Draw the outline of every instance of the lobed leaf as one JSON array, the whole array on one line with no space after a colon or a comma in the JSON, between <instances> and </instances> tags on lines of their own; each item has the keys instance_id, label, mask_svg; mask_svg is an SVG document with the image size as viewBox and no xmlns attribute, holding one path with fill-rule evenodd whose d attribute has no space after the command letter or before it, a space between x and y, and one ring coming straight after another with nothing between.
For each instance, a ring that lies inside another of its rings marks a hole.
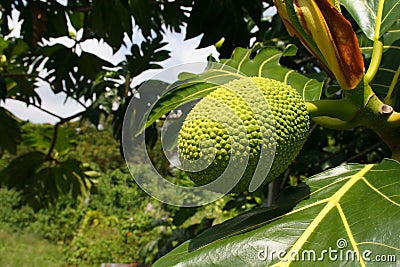
<instances>
[{"instance_id":1,"label":"lobed leaf","mask_svg":"<svg viewBox=\"0 0 400 267\"><path fill-rule=\"evenodd\" d=\"M254 76L265 77L281 81L292 86L302 95L304 100L309 101L320 99L322 88L322 82L307 77L295 71L280 65L279 61L282 56L292 56L296 54L297 50L294 46L289 46L284 52L275 48L257 45L250 49L240 48L235 49L230 59L222 59L220 64L216 64L210 63L207 69L202 73L197 75L185 73L181 74L178 81L170 85L168 91L154 104L149 112L148 121L144 124L148 127L163 115L177 107L192 100L203 97L218 87L218 85L226 83L232 80L249 76Z\"/></svg>"}]
</instances>

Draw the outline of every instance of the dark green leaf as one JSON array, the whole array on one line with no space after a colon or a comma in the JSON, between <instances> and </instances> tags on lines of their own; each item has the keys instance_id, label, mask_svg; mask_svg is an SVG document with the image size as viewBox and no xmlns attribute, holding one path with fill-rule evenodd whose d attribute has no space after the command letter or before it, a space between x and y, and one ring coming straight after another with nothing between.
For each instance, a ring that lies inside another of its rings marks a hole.
<instances>
[{"instance_id":1,"label":"dark green leaf","mask_svg":"<svg viewBox=\"0 0 400 267\"><path fill-rule=\"evenodd\" d=\"M132 55L127 56L128 68L132 76L136 76L146 70L151 69L157 69L162 67L155 62L160 62L165 60L169 58L169 51L161 49L167 44L161 41L163 37L159 36L156 38L147 40L142 42L140 47L135 44L132 46L131 51Z\"/></svg>"},{"instance_id":2,"label":"dark green leaf","mask_svg":"<svg viewBox=\"0 0 400 267\"><path fill-rule=\"evenodd\" d=\"M0 37L0 54L3 54L4 52L4 50L6 50L10 44L10 40L5 40L1 35Z\"/></svg>"},{"instance_id":3,"label":"dark green leaf","mask_svg":"<svg viewBox=\"0 0 400 267\"><path fill-rule=\"evenodd\" d=\"M331 85L326 88L325 95L328 97L326 98L330 98L339 95L337 94L341 91L341 87L338 85Z\"/></svg>"},{"instance_id":4,"label":"dark green leaf","mask_svg":"<svg viewBox=\"0 0 400 267\"><path fill-rule=\"evenodd\" d=\"M396 80L396 73L400 72L399 64L400 60L400 55L399 51L400 43L400 37L399 33L400 29L400 18L392 26L383 36L384 48L382 59L380 64L379 69L371 85L376 93L383 99L388 92L390 86L394 86L394 92L399 91L400 89L400 85L399 78ZM366 62L369 63L371 59L373 48L373 42L368 39L363 33L358 35L360 46L360 48L366 59ZM394 98L395 94L392 95ZM366 68L369 66L367 64Z\"/></svg>"},{"instance_id":5,"label":"dark green leaf","mask_svg":"<svg viewBox=\"0 0 400 267\"><path fill-rule=\"evenodd\" d=\"M7 87L6 82L3 76L0 76L0 100L5 100L7 96Z\"/></svg>"},{"instance_id":6,"label":"dark green leaf","mask_svg":"<svg viewBox=\"0 0 400 267\"><path fill-rule=\"evenodd\" d=\"M68 159L68 160L60 163L57 167L57 174L54 178L56 181L57 188L60 194L67 194L71 192L73 197L86 196L87 193L90 186L90 181L82 168L81 164L82 163L75 159Z\"/></svg>"},{"instance_id":7,"label":"dark green leaf","mask_svg":"<svg viewBox=\"0 0 400 267\"><path fill-rule=\"evenodd\" d=\"M42 48L43 55L49 57L44 59L46 68L48 72L46 79L52 81L53 90L57 93L63 91L68 93L68 95L79 99L80 97L85 96L86 99L91 99L95 97L92 86L97 86L99 77L103 79L103 67L111 67L111 64L95 55L87 52L82 52L79 57L72 49L59 44L55 45Z\"/></svg>"},{"instance_id":8,"label":"dark green leaf","mask_svg":"<svg viewBox=\"0 0 400 267\"><path fill-rule=\"evenodd\" d=\"M309 187L304 184L302 184L296 187L289 187L284 189L272 207L258 208L239 215L229 220L215 226L203 232L190 241L189 247L189 251L193 251L218 240L239 234L247 232L256 228L267 221L271 220L288 212L301 200L308 196L310 191Z\"/></svg>"},{"instance_id":9,"label":"dark green leaf","mask_svg":"<svg viewBox=\"0 0 400 267\"><path fill-rule=\"evenodd\" d=\"M346 7L349 12L356 21L367 37L371 40L373 40L375 31L376 23L376 19L378 7L378 2L383 1L384 5L379 37L386 33L395 22L400 16L400 3L398 0L360 0L356 1L352 0L341 0L340 3Z\"/></svg>"},{"instance_id":10,"label":"dark green leaf","mask_svg":"<svg viewBox=\"0 0 400 267\"><path fill-rule=\"evenodd\" d=\"M137 24L140 28L145 37L150 36L153 29L158 34L161 30L161 22L160 18L156 15L159 11L159 5L155 2L151 1L131 0L130 3L130 9Z\"/></svg>"},{"instance_id":11,"label":"dark green leaf","mask_svg":"<svg viewBox=\"0 0 400 267\"><path fill-rule=\"evenodd\" d=\"M20 10L22 19L23 21L21 29L23 38L31 47L36 48L38 47L38 43L44 38L67 36L68 32L67 23L63 6L56 1L45 2L39 1L28 1L26 6Z\"/></svg>"},{"instance_id":12,"label":"dark green leaf","mask_svg":"<svg viewBox=\"0 0 400 267\"><path fill-rule=\"evenodd\" d=\"M0 107L0 149L4 149L13 154L15 154L17 150L17 145L20 143L21 139L21 134L19 122L11 115L12 114L2 107Z\"/></svg>"},{"instance_id":13,"label":"dark green leaf","mask_svg":"<svg viewBox=\"0 0 400 267\"><path fill-rule=\"evenodd\" d=\"M307 182L311 189L310 198L301 202L290 212L285 215L266 222L257 229L242 234L216 241L191 252L189 246L190 242L185 243L157 261L153 266L256 266L290 266L307 266L317 261L319 266L332 266L332 258L327 255L327 250L337 250L334 254L337 258L341 252L344 256L354 252L362 256L367 255L371 260L360 257L360 262L350 258L336 262L341 265L358 266L374 265L375 255L398 255L398 249L400 245L398 237L398 225L400 225L400 183L399 179L400 165L396 160L385 160L379 165L368 165L350 164L338 167L309 178ZM400 258L395 256L394 261L386 262L387 266L399 266ZM291 261L289 257L294 255L298 252L300 257L304 255L303 261ZM315 254L308 254L312 250Z\"/></svg>"},{"instance_id":14,"label":"dark green leaf","mask_svg":"<svg viewBox=\"0 0 400 267\"><path fill-rule=\"evenodd\" d=\"M6 168L0 172L0 178L1 184L5 185L11 188L15 188L19 190L22 190L30 187L28 186L34 185L36 181L32 180L32 178L36 171L40 168L44 161L45 154L37 151L35 151L20 156L12 160Z\"/></svg>"},{"instance_id":15,"label":"dark green leaf","mask_svg":"<svg viewBox=\"0 0 400 267\"><path fill-rule=\"evenodd\" d=\"M187 21L187 18L183 9L184 5L189 6L191 5L191 1L185 1L188 3L184 3L184 1L175 1L173 2L164 2L164 7L162 11L161 10L164 21L165 24L176 32L181 32L181 28L183 25L183 23Z\"/></svg>"},{"instance_id":16,"label":"dark green leaf","mask_svg":"<svg viewBox=\"0 0 400 267\"><path fill-rule=\"evenodd\" d=\"M54 147L59 153L63 155L68 153L72 147L73 148L76 144L76 139L77 137L75 129L73 128L68 127L64 126L59 126L58 129L57 135L57 139Z\"/></svg>"},{"instance_id":17,"label":"dark green leaf","mask_svg":"<svg viewBox=\"0 0 400 267\"><path fill-rule=\"evenodd\" d=\"M74 12L70 14L69 13L69 18L73 27L74 27L76 31L77 31L82 28L83 28L84 24L84 13L82 12Z\"/></svg>"},{"instance_id":18,"label":"dark green leaf","mask_svg":"<svg viewBox=\"0 0 400 267\"><path fill-rule=\"evenodd\" d=\"M110 67L112 66L109 62L104 60L93 54L86 52L82 52L82 53L77 59L76 65L78 68L77 74L84 76L86 79L95 80L100 72L103 70L103 67Z\"/></svg>"},{"instance_id":19,"label":"dark green leaf","mask_svg":"<svg viewBox=\"0 0 400 267\"><path fill-rule=\"evenodd\" d=\"M75 66L78 59L78 57L71 49L60 44L55 45L50 47L43 47L43 55L50 57L46 62L45 67L49 73L46 79L50 80L54 79L53 85L55 86L54 89L56 93L63 91L64 86L68 88L73 87L73 82L69 74ZM66 83L63 86L63 80Z\"/></svg>"},{"instance_id":20,"label":"dark green leaf","mask_svg":"<svg viewBox=\"0 0 400 267\"><path fill-rule=\"evenodd\" d=\"M206 47L214 44L224 37L224 43L220 50L222 58L230 55L235 47L248 47L251 36L250 28L247 22L256 17L256 21L261 19L263 10L261 1L238 1L234 4L228 0L204 0L200 1L194 1L188 22L185 39L189 39L201 35L202 37L199 47ZM248 16L249 12L252 16Z\"/></svg>"},{"instance_id":21,"label":"dark green leaf","mask_svg":"<svg viewBox=\"0 0 400 267\"><path fill-rule=\"evenodd\" d=\"M88 119L91 123L97 127L99 125L100 121L100 117L102 113L98 105L94 105L85 112L85 114L83 114L83 117Z\"/></svg>"},{"instance_id":22,"label":"dark green leaf","mask_svg":"<svg viewBox=\"0 0 400 267\"><path fill-rule=\"evenodd\" d=\"M195 214L198 210L198 208L186 207L181 207L176 211L174 213L172 219L173 219L172 221L173 225L178 226L182 225L186 220Z\"/></svg>"},{"instance_id":23,"label":"dark green leaf","mask_svg":"<svg viewBox=\"0 0 400 267\"><path fill-rule=\"evenodd\" d=\"M22 76L17 76L12 78L10 77L5 78L7 89L7 97L9 97L17 99L22 101L28 104L28 103L41 102L41 100L39 96L35 90L36 88L35 84L35 80L27 76L21 75Z\"/></svg>"},{"instance_id":24,"label":"dark green leaf","mask_svg":"<svg viewBox=\"0 0 400 267\"><path fill-rule=\"evenodd\" d=\"M128 6L123 1L113 0L95 0L93 4L93 8L89 15L88 20L88 26L91 30L90 34L94 35L97 38L102 38L116 51L123 45L124 32L131 36L133 27L131 22L131 18Z\"/></svg>"}]
</instances>

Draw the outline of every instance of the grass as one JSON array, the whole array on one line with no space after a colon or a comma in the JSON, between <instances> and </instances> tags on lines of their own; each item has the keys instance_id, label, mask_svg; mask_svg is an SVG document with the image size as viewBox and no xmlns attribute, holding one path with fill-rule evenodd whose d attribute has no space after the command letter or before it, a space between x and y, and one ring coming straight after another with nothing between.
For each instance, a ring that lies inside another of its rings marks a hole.
<instances>
[{"instance_id":1,"label":"grass","mask_svg":"<svg viewBox=\"0 0 400 267\"><path fill-rule=\"evenodd\" d=\"M49 267L57 266L58 267L63 266L63 257L61 252L57 246L33 234L14 233L8 232L10 231L0 229L0 266L5 267L40 267L44 266Z\"/></svg>"}]
</instances>

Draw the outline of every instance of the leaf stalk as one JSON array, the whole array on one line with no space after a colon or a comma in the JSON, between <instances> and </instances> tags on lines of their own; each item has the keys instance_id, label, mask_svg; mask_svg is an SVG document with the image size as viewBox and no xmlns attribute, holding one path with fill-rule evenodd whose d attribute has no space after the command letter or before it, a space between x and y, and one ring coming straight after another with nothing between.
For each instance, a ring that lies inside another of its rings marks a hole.
<instances>
[{"instance_id":1,"label":"leaf stalk","mask_svg":"<svg viewBox=\"0 0 400 267\"><path fill-rule=\"evenodd\" d=\"M384 4L384 0L379 0L377 12L376 21L373 44L373 50L372 55L371 62L366 73L364 78L365 82L369 84L374 78L379 68L380 63L382 58L383 50L383 45L382 38L380 38L380 32L382 21L382 17Z\"/></svg>"}]
</instances>

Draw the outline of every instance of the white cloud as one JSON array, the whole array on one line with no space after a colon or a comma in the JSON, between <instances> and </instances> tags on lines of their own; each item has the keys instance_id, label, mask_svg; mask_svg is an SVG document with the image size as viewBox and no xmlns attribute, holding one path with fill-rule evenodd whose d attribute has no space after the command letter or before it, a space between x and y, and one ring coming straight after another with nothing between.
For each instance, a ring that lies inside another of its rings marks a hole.
<instances>
[{"instance_id":1,"label":"white cloud","mask_svg":"<svg viewBox=\"0 0 400 267\"><path fill-rule=\"evenodd\" d=\"M215 47L210 47L196 50L201 38L193 38L184 42L184 31L180 34L166 31L165 36L165 40L169 43L165 48L171 51L171 57L160 64L164 69L177 65L196 62L206 62L208 56L212 53L214 57L219 57ZM65 101L65 94L61 93L55 95L48 86L41 86L37 91L42 99L42 107L54 113L64 117L74 114L82 110L82 106L72 100ZM24 120L28 120L35 123L56 123L58 119L43 112L34 107L28 107L22 102L11 100L7 100L5 107L18 117ZM101 41L89 40L81 44L82 50L93 53L104 59L116 64L122 61L125 55L131 52L125 47L113 55L112 50L108 45ZM133 79L133 85L137 85L144 81L152 78L157 74L164 71L161 69L156 70L148 70ZM177 76L165 71L157 77L172 83ZM136 30L134 41L139 41L142 39L140 34ZM129 44L128 37L124 40Z\"/></svg>"}]
</instances>

